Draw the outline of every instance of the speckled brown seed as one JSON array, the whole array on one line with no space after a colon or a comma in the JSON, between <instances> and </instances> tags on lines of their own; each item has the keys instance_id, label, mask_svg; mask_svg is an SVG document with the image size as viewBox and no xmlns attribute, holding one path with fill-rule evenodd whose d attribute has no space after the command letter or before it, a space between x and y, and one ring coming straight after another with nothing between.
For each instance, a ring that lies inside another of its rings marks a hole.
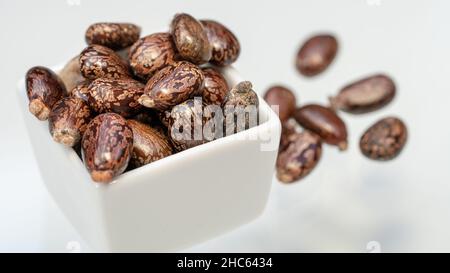
<instances>
[{"instance_id":1,"label":"speckled brown seed","mask_svg":"<svg viewBox=\"0 0 450 273\"><path fill-rule=\"evenodd\" d=\"M290 134L288 138L288 142L285 149L279 153L276 164L277 178L284 183L291 183L303 178L311 172L320 160L322 150L320 137L309 131L302 131L304 132Z\"/></svg>"},{"instance_id":2,"label":"speckled brown seed","mask_svg":"<svg viewBox=\"0 0 450 273\"><path fill-rule=\"evenodd\" d=\"M331 109L320 105L313 104L309 104L302 107L296 110L294 117L299 124L303 127L312 131L317 134L321 137L323 141L329 144L338 146L340 150L346 150L348 145L347 140L347 131L346 126L342 119Z\"/></svg>"},{"instance_id":3,"label":"speckled brown seed","mask_svg":"<svg viewBox=\"0 0 450 273\"><path fill-rule=\"evenodd\" d=\"M338 48L338 44L336 38L331 35L318 35L313 37L312 37L305 42L300 49L297 55L296 64L298 71L302 74L306 76L314 76L324 71L331 63L336 55Z\"/></svg>"},{"instance_id":4,"label":"speckled brown seed","mask_svg":"<svg viewBox=\"0 0 450 273\"><path fill-rule=\"evenodd\" d=\"M244 81L239 83L229 91L225 97L222 107L224 109L225 125L225 132L227 136L250 128L257 125L259 116L259 102L257 94L252 88L252 83L248 81ZM244 117L243 121L240 117Z\"/></svg>"},{"instance_id":5,"label":"speckled brown seed","mask_svg":"<svg viewBox=\"0 0 450 273\"><path fill-rule=\"evenodd\" d=\"M212 56L210 62L216 65L220 66L224 66L229 65L236 61L239 56L240 52L240 45L238 40L234 34L227 28L223 25L215 21L211 20L201 20L201 22L205 30L206 30L207 36L212 48Z\"/></svg>"},{"instance_id":6,"label":"speckled brown seed","mask_svg":"<svg viewBox=\"0 0 450 273\"><path fill-rule=\"evenodd\" d=\"M130 78L115 79L105 78L100 78L93 81L88 87L89 91L88 103L92 109L99 113L114 112L126 117L130 117L136 114L143 107L138 102L138 100L144 91L144 84Z\"/></svg>"},{"instance_id":7,"label":"speckled brown seed","mask_svg":"<svg viewBox=\"0 0 450 273\"><path fill-rule=\"evenodd\" d=\"M229 87L225 79L220 72L213 68L204 68L202 70L205 78L204 81L204 87L199 94L203 97L203 101L207 104L221 105L223 102L226 95L229 91Z\"/></svg>"},{"instance_id":8,"label":"speckled brown seed","mask_svg":"<svg viewBox=\"0 0 450 273\"><path fill-rule=\"evenodd\" d=\"M371 112L379 109L390 103L394 98L396 91L395 84L391 78L382 74L377 74L357 81L342 88L337 96L330 98L330 102L333 109L337 109L354 114L359 114Z\"/></svg>"},{"instance_id":9,"label":"speckled brown seed","mask_svg":"<svg viewBox=\"0 0 450 273\"><path fill-rule=\"evenodd\" d=\"M166 110L186 100L194 94L199 89L203 87L204 76L200 68L188 62L183 61L175 63L173 66L168 66L156 73L147 83L145 87L145 93L139 98L139 103L147 107L156 109L161 111Z\"/></svg>"},{"instance_id":10,"label":"speckled brown seed","mask_svg":"<svg viewBox=\"0 0 450 273\"><path fill-rule=\"evenodd\" d=\"M72 90L76 86L82 82L86 79L81 75L79 61L79 57L77 54L77 56L71 59L58 74L61 79L64 83L67 90L68 91Z\"/></svg>"},{"instance_id":11,"label":"speckled brown seed","mask_svg":"<svg viewBox=\"0 0 450 273\"><path fill-rule=\"evenodd\" d=\"M79 60L80 64L80 70L82 75L86 78L92 80L98 78L118 78L129 77L128 67L124 61L112 50L106 47L99 45L90 45L81 52Z\"/></svg>"},{"instance_id":12,"label":"speckled brown seed","mask_svg":"<svg viewBox=\"0 0 450 273\"><path fill-rule=\"evenodd\" d=\"M173 19L171 25L171 31L177 50L182 58L196 64L202 64L209 61L212 53L212 49L208 39L207 34L201 23L193 17L187 14L183 13L181 14L177 14Z\"/></svg>"},{"instance_id":13,"label":"speckled brown seed","mask_svg":"<svg viewBox=\"0 0 450 273\"><path fill-rule=\"evenodd\" d=\"M279 109L278 115L281 121L283 122L287 120L294 114L296 107L296 98L293 92L286 87L277 85L278 86L273 86L269 88L266 92L264 96L265 101L271 106L279 106L278 111Z\"/></svg>"},{"instance_id":14,"label":"speckled brown seed","mask_svg":"<svg viewBox=\"0 0 450 273\"><path fill-rule=\"evenodd\" d=\"M47 68L38 66L29 69L26 75L26 88L29 101L29 111L40 120L47 120L52 107L58 100L67 95L66 89L63 82L60 79L54 72Z\"/></svg>"},{"instance_id":15,"label":"speckled brown seed","mask_svg":"<svg viewBox=\"0 0 450 273\"><path fill-rule=\"evenodd\" d=\"M174 63L177 56L176 48L170 33L155 33L140 39L131 47L129 55L130 66L136 76L142 79L149 79L154 73L163 68Z\"/></svg>"},{"instance_id":16,"label":"speckled brown seed","mask_svg":"<svg viewBox=\"0 0 450 273\"><path fill-rule=\"evenodd\" d=\"M92 117L92 112L86 103L81 99L73 97L65 97L57 102L52 109L49 118L49 127L50 133L55 141L57 142L71 147L79 143L85 130Z\"/></svg>"},{"instance_id":17,"label":"speckled brown seed","mask_svg":"<svg viewBox=\"0 0 450 273\"><path fill-rule=\"evenodd\" d=\"M280 139L279 152L283 151L284 150L288 147L289 141L289 136L297 132L298 132L302 131L300 126L295 119L291 118L281 123L282 125L281 135Z\"/></svg>"},{"instance_id":18,"label":"speckled brown seed","mask_svg":"<svg viewBox=\"0 0 450 273\"><path fill-rule=\"evenodd\" d=\"M360 140L360 148L363 154L370 159L379 160L389 160L394 158L400 154L407 140L407 127L401 120L395 117L388 117L380 120L370 127L362 136Z\"/></svg>"},{"instance_id":19,"label":"speckled brown seed","mask_svg":"<svg viewBox=\"0 0 450 273\"><path fill-rule=\"evenodd\" d=\"M129 126L133 132L133 150L130 162L134 167L139 167L163 158L168 156L172 154L172 147L167 137L159 131L145 124L132 119L127 121Z\"/></svg>"},{"instance_id":20,"label":"speckled brown seed","mask_svg":"<svg viewBox=\"0 0 450 273\"><path fill-rule=\"evenodd\" d=\"M141 28L133 24L127 23L96 23L89 26L85 34L86 43L89 45L94 44L105 46L114 50L122 49L130 46L139 39Z\"/></svg>"},{"instance_id":21,"label":"speckled brown seed","mask_svg":"<svg viewBox=\"0 0 450 273\"><path fill-rule=\"evenodd\" d=\"M82 139L82 153L83 161L90 174L93 181L98 182L110 182L118 175L122 173L126 168L131 157L133 146L133 134L131 128L127 125L127 121L119 115L114 113L106 113L95 117L88 125Z\"/></svg>"},{"instance_id":22,"label":"speckled brown seed","mask_svg":"<svg viewBox=\"0 0 450 273\"><path fill-rule=\"evenodd\" d=\"M81 99L86 102L88 102L90 96L89 89L90 88L88 88L91 82L90 80L86 80L78 84L72 89L71 88L70 94L73 98L74 97Z\"/></svg>"}]
</instances>

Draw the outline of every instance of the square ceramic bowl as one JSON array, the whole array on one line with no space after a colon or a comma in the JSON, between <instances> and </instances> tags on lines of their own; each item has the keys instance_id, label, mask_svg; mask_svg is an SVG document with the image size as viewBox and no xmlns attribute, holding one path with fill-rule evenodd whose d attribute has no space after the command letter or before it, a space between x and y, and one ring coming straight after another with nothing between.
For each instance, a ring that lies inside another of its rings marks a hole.
<instances>
[{"instance_id":1,"label":"square ceramic bowl","mask_svg":"<svg viewBox=\"0 0 450 273\"><path fill-rule=\"evenodd\" d=\"M65 215L88 244L96 251L115 252L139 252L180 250L224 233L240 226L259 216L264 210L270 191L280 134L280 121L275 113L260 97L260 125L234 135L228 136L184 151L120 175L110 184L100 184L92 181L82 162L73 149L65 147L53 141L48 131L48 123L37 120L28 110L28 102L25 89L24 80L19 83L18 104L22 110L24 119L42 177L49 192ZM231 87L242 80L233 68L227 68L222 71ZM62 67L54 67L55 72Z\"/></svg>"}]
</instances>

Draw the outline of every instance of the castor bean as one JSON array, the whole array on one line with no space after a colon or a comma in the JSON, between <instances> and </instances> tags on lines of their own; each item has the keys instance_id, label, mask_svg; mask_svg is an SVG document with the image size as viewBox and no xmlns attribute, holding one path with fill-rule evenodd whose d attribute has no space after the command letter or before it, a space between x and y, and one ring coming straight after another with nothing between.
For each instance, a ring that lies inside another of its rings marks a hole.
<instances>
[{"instance_id":1,"label":"castor bean","mask_svg":"<svg viewBox=\"0 0 450 273\"><path fill-rule=\"evenodd\" d=\"M305 131L298 133L293 133L289 135L286 146L278 155L276 166L276 175L279 180L284 183L291 183L303 178L311 172L320 160L322 150L320 137L309 131Z\"/></svg>"},{"instance_id":2,"label":"castor bean","mask_svg":"<svg viewBox=\"0 0 450 273\"><path fill-rule=\"evenodd\" d=\"M295 119L291 118L281 123L282 126L279 149L279 152L283 151L288 146L289 142L289 137L290 135L301 131L301 127L300 126Z\"/></svg>"},{"instance_id":3,"label":"castor bean","mask_svg":"<svg viewBox=\"0 0 450 273\"><path fill-rule=\"evenodd\" d=\"M177 56L176 48L170 33L155 33L140 39L135 43L133 45L130 50L129 55L130 66L134 74L141 79L148 79L156 72L165 67L174 63Z\"/></svg>"},{"instance_id":4,"label":"castor bean","mask_svg":"<svg viewBox=\"0 0 450 273\"><path fill-rule=\"evenodd\" d=\"M266 92L264 96L265 101L271 106L278 106L278 115L281 121L283 122L287 120L294 114L296 107L296 98L293 92L286 87L277 85L278 86L273 86L269 88Z\"/></svg>"},{"instance_id":5,"label":"castor bean","mask_svg":"<svg viewBox=\"0 0 450 273\"><path fill-rule=\"evenodd\" d=\"M52 136L55 141L71 147L79 143L86 128L92 117L92 113L88 105L81 99L74 97L65 97L57 102L52 109L49 116L49 129Z\"/></svg>"},{"instance_id":6,"label":"castor bean","mask_svg":"<svg viewBox=\"0 0 450 273\"><path fill-rule=\"evenodd\" d=\"M389 160L395 158L402 150L407 140L407 128L403 121L395 117L387 117L380 120L370 127L362 136L360 140L360 149L365 156L371 159L378 160Z\"/></svg>"},{"instance_id":7,"label":"castor bean","mask_svg":"<svg viewBox=\"0 0 450 273\"><path fill-rule=\"evenodd\" d=\"M139 39L141 29L136 25L128 23L97 23L90 25L86 31L85 36L86 43L89 45L94 44L101 45L110 48L114 50L119 50L130 46Z\"/></svg>"},{"instance_id":8,"label":"castor bean","mask_svg":"<svg viewBox=\"0 0 450 273\"><path fill-rule=\"evenodd\" d=\"M392 101L396 92L396 88L392 79L386 75L378 74L357 81L342 88L337 96L330 98L331 108L336 109L355 114L366 113L380 109Z\"/></svg>"},{"instance_id":9,"label":"castor bean","mask_svg":"<svg viewBox=\"0 0 450 273\"><path fill-rule=\"evenodd\" d=\"M202 64L207 62L210 60L212 52L211 46L209 42L207 34L202 24L192 16L184 13L175 15L171 24L171 31L177 50L182 58L196 64Z\"/></svg>"},{"instance_id":10,"label":"castor bean","mask_svg":"<svg viewBox=\"0 0 450 273\"><path fill-rule=\"evenodd\" d=\"M126 122L128 122L128 126L132 129L133 135L133 151L131 156L130 163L132 166L139 167L163 158L168 156L172 154L172 148L167 137L159 131L145 124L135 120L130 119Z\"/></svg>"},{"instance_id":11,"label":"castor bean","mask_svg":"<svg viewBox=\"0 0 450 273\"><path fill-rule=\"evenodd\" d=\"M306 76L314 76L324 71L331 63L336 55L338 48L338 44L336 38L330 35L318 35L313 37L312 37L305 42L300 49L297 55L296 64L298 71L302 74Z\"/></svg>"},{"instance_id":12,"label":"castor bean","mask_svg":"<svg viewBox=\"0 0 450 273\"><path fill-rule=\"evenodd\" d=\"M240 132L255 126L258 124L258 117L259 103L258 96L252 88L252 83L248 81L244 81L239 83L229 91L225 97L222 107L224 109L225 121L225 131L227 136L235 133Z\"/></svg>"},{"instance_id":13,"label":"castor bean","mask_svg":"<svg viewBox=\"0 0 450 273\"><path fill-rule=\"evenodd\" d=\"M340 150L345 150L347 147L347 131L346 126L342 119L331 109L320 105L313 104L309 104L299 108L295 111L294 116L296 120L302 127L310 130L317 134L321 137L323 141L329 144L338 146Z\"/></svg>"},{"instance_id":14,"label":"castor bean","mask_svg":"<svg viewBox=\"0 0 450 273\"><path fill-rule=\"evenodd\" d=\"M156 109L161 111L166 110L186 100L198 90L203 87L204 76L200 68L186 61L176 62L173 66L168 66L157 72L146 84L144 94L139 98L139 103L147 107Z\"/></svg>"},{"instance_id":15,"label":"castor bean","mask_svg":"<svg viewBox=\"0 0 450 273\"><path fill-rule=\"evenodd\" d=\"M218 66L224 66L229 65L236 61L239 56L240 52L240 45L238 40L234 34L226 27L220 23L212 20L200 20L206 32L209 42L212 48L212 54L210 62Z\"/></svg>"},{"instance_id":16,"label":"castor bean","mask_svg":"<svg viewBox=\"0 0 450 273\"><path fill-rule=\"evenodd\" d=\"M86 102L88 102L90 95L89 90L89 86L91 82L90 80L86 80L78 84L72 89L71 89L70 94L73 98L74 97L81 99Z\"/></svg>"},{"instance_id":17,"label":"castor bean","mask_svg":"<svg viewBox=\"0 0 450 273\"><path fill-rule=\"evenodd\" d=\"M128 67L124 61L114 51L109 48L99 45L90 45L81 52L79 59L80 65L80 69L81 73L85 78L93 80L97 78L118 78L129 77Z\"/></svg>"},{"instance_id":18,"label":"castor bean","mask_svg":"<svg viewBox=\"0 0 450 273\"><path fill-rule=\"evenodd\" d=\"M90 174L93 181L98 182L110 182L118 175L122 173L126 168L131 157L133 146L133 134L131 128L127 125L127 121L120 115L113 113L105 113L94 118L88 125L82 139L82 153L83 161Z\"/></svg>"},{"instance_id":19,"label":"castor bean","mask_svg":"<svg viewBox=\"0 0 450 273\"><path fill-rule=\"evenodd\" d=\"M67 90L68 91L69 91L76 87L77 85L86 80L81 74L79 60L79 56L76 56L70 60L58 74L60 78L64 83Z\"/></svg>"},{"instance_id":20,"label":"castor bean","mask_svg":"<svg viewBox=\"0 0 450 273\"><path fill-rule=\"evenodd\" d=\"M138 100L144 91L144 85L138 81L128 78L117 79L105 78L98 78L91 83L88 88L89 92L88 102L92 109L98 113L113 112L117 113L125 117L130 117L138 113L138 111L143 107L138 102Z\"/></svg>"},{"instance_id":21,"label":"castor bean","mask_svg":"<svg viewBox=\"0 0 450 273\"><path fill-rule=\"evenodd\" d=\"M204 87L200 92L204 102L207 104L221 105L225 97L229 90L228 84L222 74L213 68L206 68L202 69L204 76Z\"/></svg>"},{"instance_id":22,"label":"castor bean","mask_svg":"<svg viewBox=\"0 0 450 273\"><path fill-rule=\"evenodd\" d=\"M37 66L37 67L30 68L26 74L26 88L29 101L29 111L40 120L47 120L52 107L58 100L67 95L67 92L63 82L61 80L53 71L45 67Z\"/></svg>"}]
</instances>

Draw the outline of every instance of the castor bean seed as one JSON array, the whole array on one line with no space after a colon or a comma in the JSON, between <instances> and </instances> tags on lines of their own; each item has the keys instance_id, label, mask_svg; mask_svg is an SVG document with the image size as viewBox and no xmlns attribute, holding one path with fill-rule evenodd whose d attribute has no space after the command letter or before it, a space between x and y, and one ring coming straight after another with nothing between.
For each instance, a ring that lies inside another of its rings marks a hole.
<instances>
[{"instance_id":1,"label":"castor bean seed","mask_svg":"<svg viewBox=\"0 0 450 273\"><path fill-rule=\"evenodd\" d=\"M119 50L130 46L139 39L141 28L133 24L127 23L96 23L89 26L85 34L86 43L89 45L94 44L101 45L110 48L114 50Z\"/></svg>"},{"instance_id":2,"label":"castor bean seed","mask_svg":"<svg viewBox=\"0 0 450 273\"><path fill-rule=\"evenodd\" d=\"M69 91L76 87L77 85L86 80L81 74L80 70L79 57L78 55L70 60L58 74L60 78L64 83L67 90L68 91Z\"/></svg>"},{"instance_id":3,"label":"castor bean seed","mask_svg":"<svg viewBox=\"0 0 450 273\"><path fill-rule=\"evenodd\" d=\"M91 83L88 88L89 92L88 102L92 109L98 113L113 112L117 113L125 117L130 117L138 113L138 111L143 107L138 102L138 100L144 91L144 85L138 81L130 78L115 79L107 78L98 78Z\"/></svg>"},{"instance_id":4,"label":"castor bean seed","mask_svg":"<svg viewBox=\"0 0 450 273\"><path fill-rule=\"evenodd\" d=\"M131 128L127 125L127 121L120 115L113 113L105 113L94 118L88 125L82 139L82 153L83 161L90 174L93 181L98 182L110 182L118 175L122 173L126 168L131 157L133 146L133 134Z\"/></svg>"},{"instance_id":5,"label":"castor bean seed","mask_svg":"<svg viewBox=\"0 0 450 273\"><path fill-rule=\"evenodd\" d=\"M196 64L202 64L207 62L210 60L212 52L211 46L209 42L207 34L202 24L192 16L184 13L175 15L171 24L171 31L177 50L182 58Z\"/></svg>"},{"instance_id":6,"label":"castor bean seed","mask_svg":"<svg viewBox=\"0 0 450 273\"><path fill-rule=\"evenodd\" d=\"M47 120L51 110L54 104L63 97L67 95L67 92L64 84L58 76L51 70L45 67L37 66L37 67L30 68L26 74L26 88L29 101L29 111L40 120Z\"/></svg>"},{"instance_id":7,"label":"castor bean seed","mask_svg":"<svg viewBox=\"0 0 450 273\"><path fill-rule=\"evenodd\" d=\"M309 131L305 131L298 133L291 133L288 137L286 147L278 155L276 166L276 175L279 180L284 183L291 183L303 178L311 172L320 160L322 150L320 137Z\"/></svg>"},{"instance_id":8,"label":"castor bean seed","mask_svg":"<svg viewBox=\"0 0 450 273\"><path fill-rule=\"evenodd\" d=\"M204 102L207 104L221 105L225 97L229 90L228 84L222 74L213 68L206 68L202 69L204 76L204 87L200 92Z\"/></svg>"},{"instance_id":9,"label":"castor bean seed","mask_svg":"<svg viewBox=\"0 0 450 273\"><path fill-rule=\"evenodd\" d=\"M407 127L401 120L395 117L388 117L380 120L370 127L362 136L360 140L360 149L365 156L371 159L378 160L389 160L395 158L402 151L407 139Z\"/></svg>"},{"instance_id":10,"label":"castor bean seed","mask_svg":"<svg viewBox=\"0 0 450 273\"><path fill-rule=\"evenodd\" d=\"M293 92L284 86L280 86L276 85L278 86L273 86L269 88L266 92L264 96L265 101L271 106L278 106L279 108L278 115L281 121L283 122L287 120L294 114L296 107L296 98Z\"/></svg>"},{"instance_id":11,"label":"castor bean seed","mask_svg":"<svg viewBox=\"0 0 450 273\"><path fill-rule=\"evenodd\" d=\"M131 48L129 54L130 66L136 76L142 79L148 79L156 72L165 67L174 63L177 56L176 48L170 33L156 33L139 39Z\"/></svg>"},{"instance_id":12,"label":"castor bean seed","mask_svg":"<svg viewBox=\"0 0 450 273\"><path fill-rule=\"evenodd\" d=\"M88 102L90 95L89 90L89 86L91 82L90 80L86 80L78 84L70 91L70 95L73 97L75 97L81 99L86 102Z\"/></svg>"},{"instance_id":13,"label":"castor bean seed","mask_svg":"<svg viewBox=\"0 0 450 273\"><path fill-rule=\"evenodd\" d=\"M346 126L342 119L332 110L329 108L314 104L310 104L299 108L295 111L294 116L296 120L303 128L308 129L319 135L323 141L329 144L338 146L340 150L345 150L347 147L347 131Z\"/></svg>"},{"instance_id":14,"label":"castor bean seed","mask_svg":"<svg viewBox=\"0 0 450 273\"><path fill-rule=\"evenodd\" d=\"M86 128L92 117L92 113L88 105L81 99L73 97L65 97L57 102L52 109L49 116L49 131L55 141L71 147L79 143Z\"/></svg>"},{"instance_id":15,"label":"castor bean seed","mask_svg":"<svg viewBox=\"0 0 450 273\"><path fill-rule=\"evenodd\" d=\"M279 152L283 151L288 146L289 142L289 137L290 135L301 131L301 127L300 126L295 119L291 118L281 123L282 126L279 149Z\"/></svg>"},{"instance_id":16,"label":"castor bean seed","mask_svg":"<svg viewBox=\"0 0 450 273\"><path fill-rule=\"evenodd\" d=\"M330 103L332 108L355 114L359 114L366 113L380 109L392 101L396 92L396 88L392 79L386 75L378 74L357 81L342 88L337 96L330 98Z\"/></svg>"},{"instance_id":17,"label":"castor bean seed","mask_svg":"<svg viewBox=\"0 0 450 273\"><path fill-rule=\"evenodd\" d=\"M296 64L298 71L302 74L306 76L314 76L324 71L331 63L336 55L338 48L338 44L336 38L330 35L318 35L313 37L312 37L305 42L300 49L297 55Z\"/></svg>"},{"instance_id":18,"label":"castor bean seed","mask_svg":"<svg viewBox=\"0 0 450 273\"><path fill-rule=\"evenodd\" d=\"M135 167L139 167L163 158L168 156L172 154L172 147L167 137L158 130L138 121L132 119L127 121L129 126L132 130L133 134L133 150L130 161L130 164Z\"/></svg>"},{"instance_id":19,"label":"castor bean seed","mask_svg":"<svg viewBox=\"0 0 450 273\"><path fill-rule=\"evenodd\" d=\"M146 84L144 94L139 98L139 103L149 108L153 108L161 111L166 110L186 100L194 94L199 89L203 88L204 76L200 68L186 61L176 62L173 66L168 66L157 72Z\"/></svg>"},{"instance_id":20,"label":"castor bean seed","mask_svg":"<svg viewBox=\"0 0 450 273\"><path fill-rule=\"evenodd\" d=\"M240 45L238 40L234 34L226 27L220 23L212 20L200 20L205 30L210 44L212 48L212 56L210 62L218 66L224 66L229 65L236 61L239 56L240 52Z\"/></svg>"},{"instance_id":21,"label":"castor bean seed","mask_svg":"<svg viewBox=\"0 0 450 273\"><path fill-rule=\"evenodd\" d=\"M128 67L124 61L114 51L109 48L99 45L90 45L81 52L79 60L80 64L80 69L81 73L85 78L93 80L97 78L118 78L129 77Z\"/></svg>"}]
</instances>

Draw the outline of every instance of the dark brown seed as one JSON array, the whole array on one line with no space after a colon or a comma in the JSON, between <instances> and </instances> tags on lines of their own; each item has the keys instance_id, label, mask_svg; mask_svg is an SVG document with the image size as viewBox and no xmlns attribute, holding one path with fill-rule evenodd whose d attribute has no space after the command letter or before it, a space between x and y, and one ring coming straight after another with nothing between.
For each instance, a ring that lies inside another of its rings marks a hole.
<instances>
[{"instance_id":1,"label":"dark brown seed","mask_svg":"<svg viewBox=\"0 0 450 273\"><path fill-rule=\"evenodd\" d=\"M379 160L389 160L395 158L402 150L407 140L407 129L405 124L400 119L393 117L388 117L379 121L370 127L362 136L360 140L360 148L363 154L370 159Z\"/></svg>"},{"instance_id":2,"label":"dark brown seed","mask_svg":"<svg viewBox=\"0 0 450 273\"><path fill-rule=\"evenodd\" d=\"M64 67L58 74L61 79L64 83L67 90L68 91L72 90L76 86L82 82L86 80L81 74L80 69L79 60L79 56L76 56L67 63Z\"/></svg>"},{"instance_id":3,"label":"dark brown seed","mask_svg":"<svg viewBox=\"0 0 450 273\"><path fill-rule=\"evenodd\" d=\"M133 133L133 151L131 157L130 164L135 167L139 167L163 158L168 156L172 154L172 148L167 137L159 131L143 123L139 122L135 120L128 120L128 126L132 129Z\"/></svg>"},{"instance_id":4,"label":"dark brown seed","mask_svg":"<svg viewBox=\"0 0 450 273\"><path fill-rule=\"evenodd\" d=\"M133 24L127 23L96 23L89 26L85 34L85 38L88 45L95 44L100 45L116 50L122 49L130 46L139 39L141 28Z\"/></svg>"},{"instance_id":5,"label":"dark brown seed","mask_svg":"<svg viewBox=\"0 0 450 273\"><path fill-rule=\"evenodd\" d=\"M147 107L156 109L161 111L166 110L186 100L194 94L195 92L203 87L204 76L200 68L188 62L183 61L175 63L173 66L168 66L157 72L147 83L145 87L145 93L139 98L139 103Z\"/></svg>"},{"instance_id":6,"label":"dark brown seed","mask_svg":"<svg viewBox=\"0 0 450 273\"><path fill-rule=\"evenodd\" d=\"M176 48L170 33L156 33L139 39L131 48L129 54L130 66L136 76L142 79L148 79L155 73L165 67L174 63L176 58Z\"/></svg>"},{"instance_id":7,"label":"dark brown seed","mask_svg":"<svg viewBox=\"0 0 450 273\"><path fill-rule=\"evenodd\" d=\"M212 47L212 56L210 62L216 65L220 66L224 66L229 65L236 61L240 53L240 45L238 40L234 34L227 28L223 25L215 21L211 20L200 20L203 26L206 31L208 39Z\"/></svg>"},{"instance_id":8,"label":"dark brown seed","mask_svg":"<svg viewBox=\"0 0 450 273\"><path fill-rule=\"evenodd\" d=\"M52 109L49 118L49 129L52 136L55 141L71 147L79 143L86 128L92 117L92 112L86 103L81 99L73 97L65 97L57 102Z\"/></svg>"},{"instance_id":9,"label":"dark brown seed","mask_svg":"<svg viewBox=\"0 0 450 273\"><path fill-rule=\"evenodd\" d=\"M216 70L212 68L203 68L204 80L204 87L201 91L201 96L203 97L203 101L207 104L221 105L225 97L229 90L228 84L222 74Z\"/></svg>"},{"instance_id":10,"label":"dark brown seed","mask_svg":"<svg viewBox=\"0 0 450 273\"><path fill-rule=\"evenodd\" d=\"M322 72L330 65L334 58L337 52L338 48L338 44L336 38L330 35L318 35L309 39L303 44L298 53L296 63L297 68L300 73L306 76L314 76Z\"/></svg>"},{"instance_id":11,"label":"dark brown seed","mask_svg":"<svg viewBox=\"0 0 450 273\"><path fill-rule=\"evenodd\" d=\"M90 45L82 51L79 58L81 74L86 78L92 80L98 78L118 78L129 77L128 67L124 61L112 50L106 47L99 45Z\"/></svg>"},{"instance_id":12,"label":"dark brown seed","mask_svg":"<svg viewBox=\"0 0 450 273\"><path fill-rule=\"evenodd\" d=\"M70 91L70 95L73 97L75 97L81 99L86 102L88 102L90 96L89 89L90 88L88 88L91 82L90 80L86 80L78 84Z\"/></svg>"},{"instance_id":13,"label":"dark brown seed","mask_svg":"<svg viewBox=\"0 0 450 273\"><path fill-rule=\"evenodd\" d=\"M282 129L281 133L279 149L279 153L287 148L289 143L289 136L293 134L301 131L301 128L295 119L292 118L282 122Z\"/></svg>"},{"instance_id":14,"label":"dark brown seed","mask_svg":"<svg viewBox=\"0 0 450 273\"><path fill-rule=\"evenodd\" d=\"M255 126L258 124L259 110L259 103L258 96L252 88L252 83L248 81L244 81L239 83L229 91L225 97L222 107L224 109L225 121L225 131L227 136L235 133L240 132Z\"/></svg>"},{"instance_id":15,"label":"dark brown seed","mask_svg":"<svg viewBox=\"0 0 450 273\"><path fill-rule=\"evenodd\" d=\"M109 182L126 169L132 153L133 145L133 134L125 119L119 115L114 113L106 113L95 117L88 125L82 139L82 153L83 161L90 174L94 182Z\"/></svg>"},{"instance_id":16,"label":"dark brown seed","mask_svg":"<svg viewBox=\"0 0 450 273\"><path fill-rule=\"evenodd\" d=\"M329 144L338 146L340 150L345 150L347 147L347 131L345 123L342 120L334 111L329 108L313 104L309 104L311 105L306 105L296 110L294 117L299 124L306 129L308 129L319 135L323 141Z\"/></svg>"},{"instance_id":17,"label":"dark brown seed","mask_svg":"<svg viewBox=\"0 0 450 273\"><path fill-rule=\"evenodd\" d=\"M279 110L278 115L281 121L283 122L287 120L294 114L296 107L296 98L293 92L287 88L283 86L273 86L267 90L264 96L265 101L271 106L278 106Z\"/></svg>"},{"instance_id":18,"label":"dark brown seed","mask_svg":"<svg viewBox=\"0 0 450 273\"><path fill-rule=\"evenodd\" d=\"M26 88L29 101L29 111L40 120L47 120L51 110L54 104L63 97L67 95L66 89L63 82L60 79L54 72L47 68L38 66L29 69L26 75Z\"/></svg>"},{"instance_id":19,"label":"dark brown seed","mask_svg":"<svg viewBox=\"0 0 450 273\"><path fill-rule=\"evenodd\" d=\"M202 24L190 15L182 13L183 14L177 14L173 19L171 25L171 31L177 50L182 58L196 64L202 64L207 62L210 60L212 52L211 46L208 40L207 34Z\"/></svg>"},{"instance_id":20,"label":"dark brown seed","mask_svg":"<svg viewBox=\"0 0 450 273\"><path fill-rule=\"evenodd\" d=\"M337 109L354 114L359 114L371 112L380 109L392 101L396 92L396 88L394 83L391 78L385 75L378 74L357 81L342 88L338 95L330 98L330 102L333 109Z\"/></svg>"},{"instance_id":21,"label":"dark brown seed","mask_svg":"<svg viewBox=\"0 0 450 273\"><path fill-rule=\"evenodd\" d=\"M113 112L117 113L125 117L130 117L138 113L138 111L143 108L138 102L138 100L144 91L144 84L130 78L115 79L105 78L100 78L93 81L89 86L89 95L88 100L90 107L98 113Z\"/></svg>"},{"instance_id":22,"label":"dark brown seed","mask_svg":"<svg viewBox=\"0 0 450 273\"><path fill-rule=\"evenodd\" d=\"M310 173L318 163L321 157L322 148L321 145L320 137L313 133L308 131L302 131L304 132L290 134L288 138L286 148L278 154L277 163L276 162L277 178L284 183L291 183L301 179Z\"/></svg>"}]
</instances>

